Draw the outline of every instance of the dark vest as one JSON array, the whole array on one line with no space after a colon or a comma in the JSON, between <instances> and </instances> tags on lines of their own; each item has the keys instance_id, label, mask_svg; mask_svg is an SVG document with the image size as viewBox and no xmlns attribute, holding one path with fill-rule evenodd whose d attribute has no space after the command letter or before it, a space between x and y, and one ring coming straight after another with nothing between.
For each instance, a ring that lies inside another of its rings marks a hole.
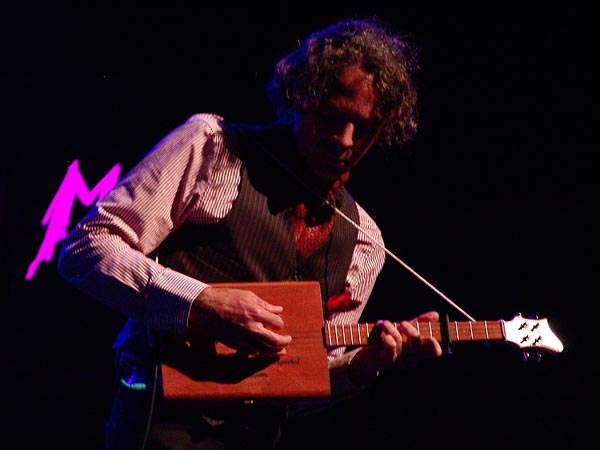
<instances>
[{"instance_id":1,"label":"dark vest","mask_svg":"<svg viewBox=\"0 0 600 450\"><path fill-rule=\"evenodd\" d=\"M299 263L296 258L293 229L293 208L299 200L309 199L312 195L284 168L296 157L288 130L276 128L255 128L236 126L226 139L242 161L241 180L238 197L234 203L231 212L220 222L210 225L186 223L162 243L159 250L159 260L162 264L205 282L315 280L320 282L323 302L329 297L343 292L346 274L350 264L357 236L357 230L338 214L329 241ZM358 214L356 203L345 189L341 189L335 196L337 208L358 223Z\"/></svg>"}]
</instances>

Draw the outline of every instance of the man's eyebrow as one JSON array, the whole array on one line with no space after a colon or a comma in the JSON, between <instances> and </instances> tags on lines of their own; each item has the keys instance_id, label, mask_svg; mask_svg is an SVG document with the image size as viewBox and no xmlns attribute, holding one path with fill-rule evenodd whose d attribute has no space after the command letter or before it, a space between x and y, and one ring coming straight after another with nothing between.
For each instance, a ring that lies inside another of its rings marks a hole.
<instances>
[{"instance_id":1,"label":"man's eyebrow","mask_svg":"<svg viewBox=\"0 0 600 450\"><path fill-rule=\"evenodd\" d=\"M364 117L355 114L342 108L337 107L329 103L326 102L321 104L320 110L320 114L324 114L324 117L327 117L331 115L335 115L347 119L360 126L366 128L379 127L382 117L375 111L371 117Z\"/></svg>"}]
</instances>

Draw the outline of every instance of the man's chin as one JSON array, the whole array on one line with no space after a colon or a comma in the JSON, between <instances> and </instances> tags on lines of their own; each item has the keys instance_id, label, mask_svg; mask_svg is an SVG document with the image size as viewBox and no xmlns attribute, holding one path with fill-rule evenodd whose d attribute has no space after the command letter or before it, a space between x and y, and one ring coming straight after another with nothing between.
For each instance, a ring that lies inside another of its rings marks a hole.
<instances>
[{"instance_id":1,"label":"man's chin","mask_svg":"<svg viewBox=\"0 0 600 450\"><path fill-rule=\"evenodd\" d=\"M321 160L319 161L314 161L309 165L309 169L313 176L314 176L318 179L328 182L338 181L349 169L348 165L343 161Z\"/></svg>"},{"instance_id":2,"label":"man's chin","mask_svg":"<svg viewBox=\"0 0 600 450\"><path fill-rule=\"evenodd\" d=\"M344 167L338 167L330 168L324 169L324 168L317 173L314 173L317 177L326 181L331 182L339 180L341 176L349 170Z\"/></svg>"}]
</instances>

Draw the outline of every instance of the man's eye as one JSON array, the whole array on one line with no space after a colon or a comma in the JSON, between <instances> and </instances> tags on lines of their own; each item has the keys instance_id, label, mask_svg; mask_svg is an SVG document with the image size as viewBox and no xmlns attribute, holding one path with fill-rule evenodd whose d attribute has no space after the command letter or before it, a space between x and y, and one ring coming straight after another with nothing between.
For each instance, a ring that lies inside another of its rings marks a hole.
<instances>
[{"instance_id":1,"label":"man's eye","mask_svg":"<svg viewBox=\"0 0 600 450\"><path fill-rule=\"evenodd\" d=\"M320 119L330 121L334 121L337 119L339 119L338 115L334 112L329 110L319 110L317 115Z\"/></svg>"}]
</instances>

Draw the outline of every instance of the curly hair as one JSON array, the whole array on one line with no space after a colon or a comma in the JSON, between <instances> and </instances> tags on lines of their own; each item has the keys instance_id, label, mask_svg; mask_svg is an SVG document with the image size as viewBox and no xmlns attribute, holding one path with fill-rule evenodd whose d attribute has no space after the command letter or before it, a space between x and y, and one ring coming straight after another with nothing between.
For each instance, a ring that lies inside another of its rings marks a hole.
<instances>
[{"instance_id":1,"label":"curly hair","mask_svg":"<svg viewBox=\"0 0 600 450\"><path fill-rule=\"evenodd\" d=\"M414 76L418 68L417 61L418 52L408 36L394 32L378 18L344 20L309 35L300 46L281 59L275 66L273 76L267 86L267 94L276 111L279 122L290 123L294 112L311 111L318 107L320 100L325 93L330 80L335 79L342 70L352 65L360 64L363 70L375 76L374 84L380 98L378 109L385 120L377 143L382 147L390 147L403 144L412 139L417 129L417 96Z\"/></svg>"}]
</instances>

